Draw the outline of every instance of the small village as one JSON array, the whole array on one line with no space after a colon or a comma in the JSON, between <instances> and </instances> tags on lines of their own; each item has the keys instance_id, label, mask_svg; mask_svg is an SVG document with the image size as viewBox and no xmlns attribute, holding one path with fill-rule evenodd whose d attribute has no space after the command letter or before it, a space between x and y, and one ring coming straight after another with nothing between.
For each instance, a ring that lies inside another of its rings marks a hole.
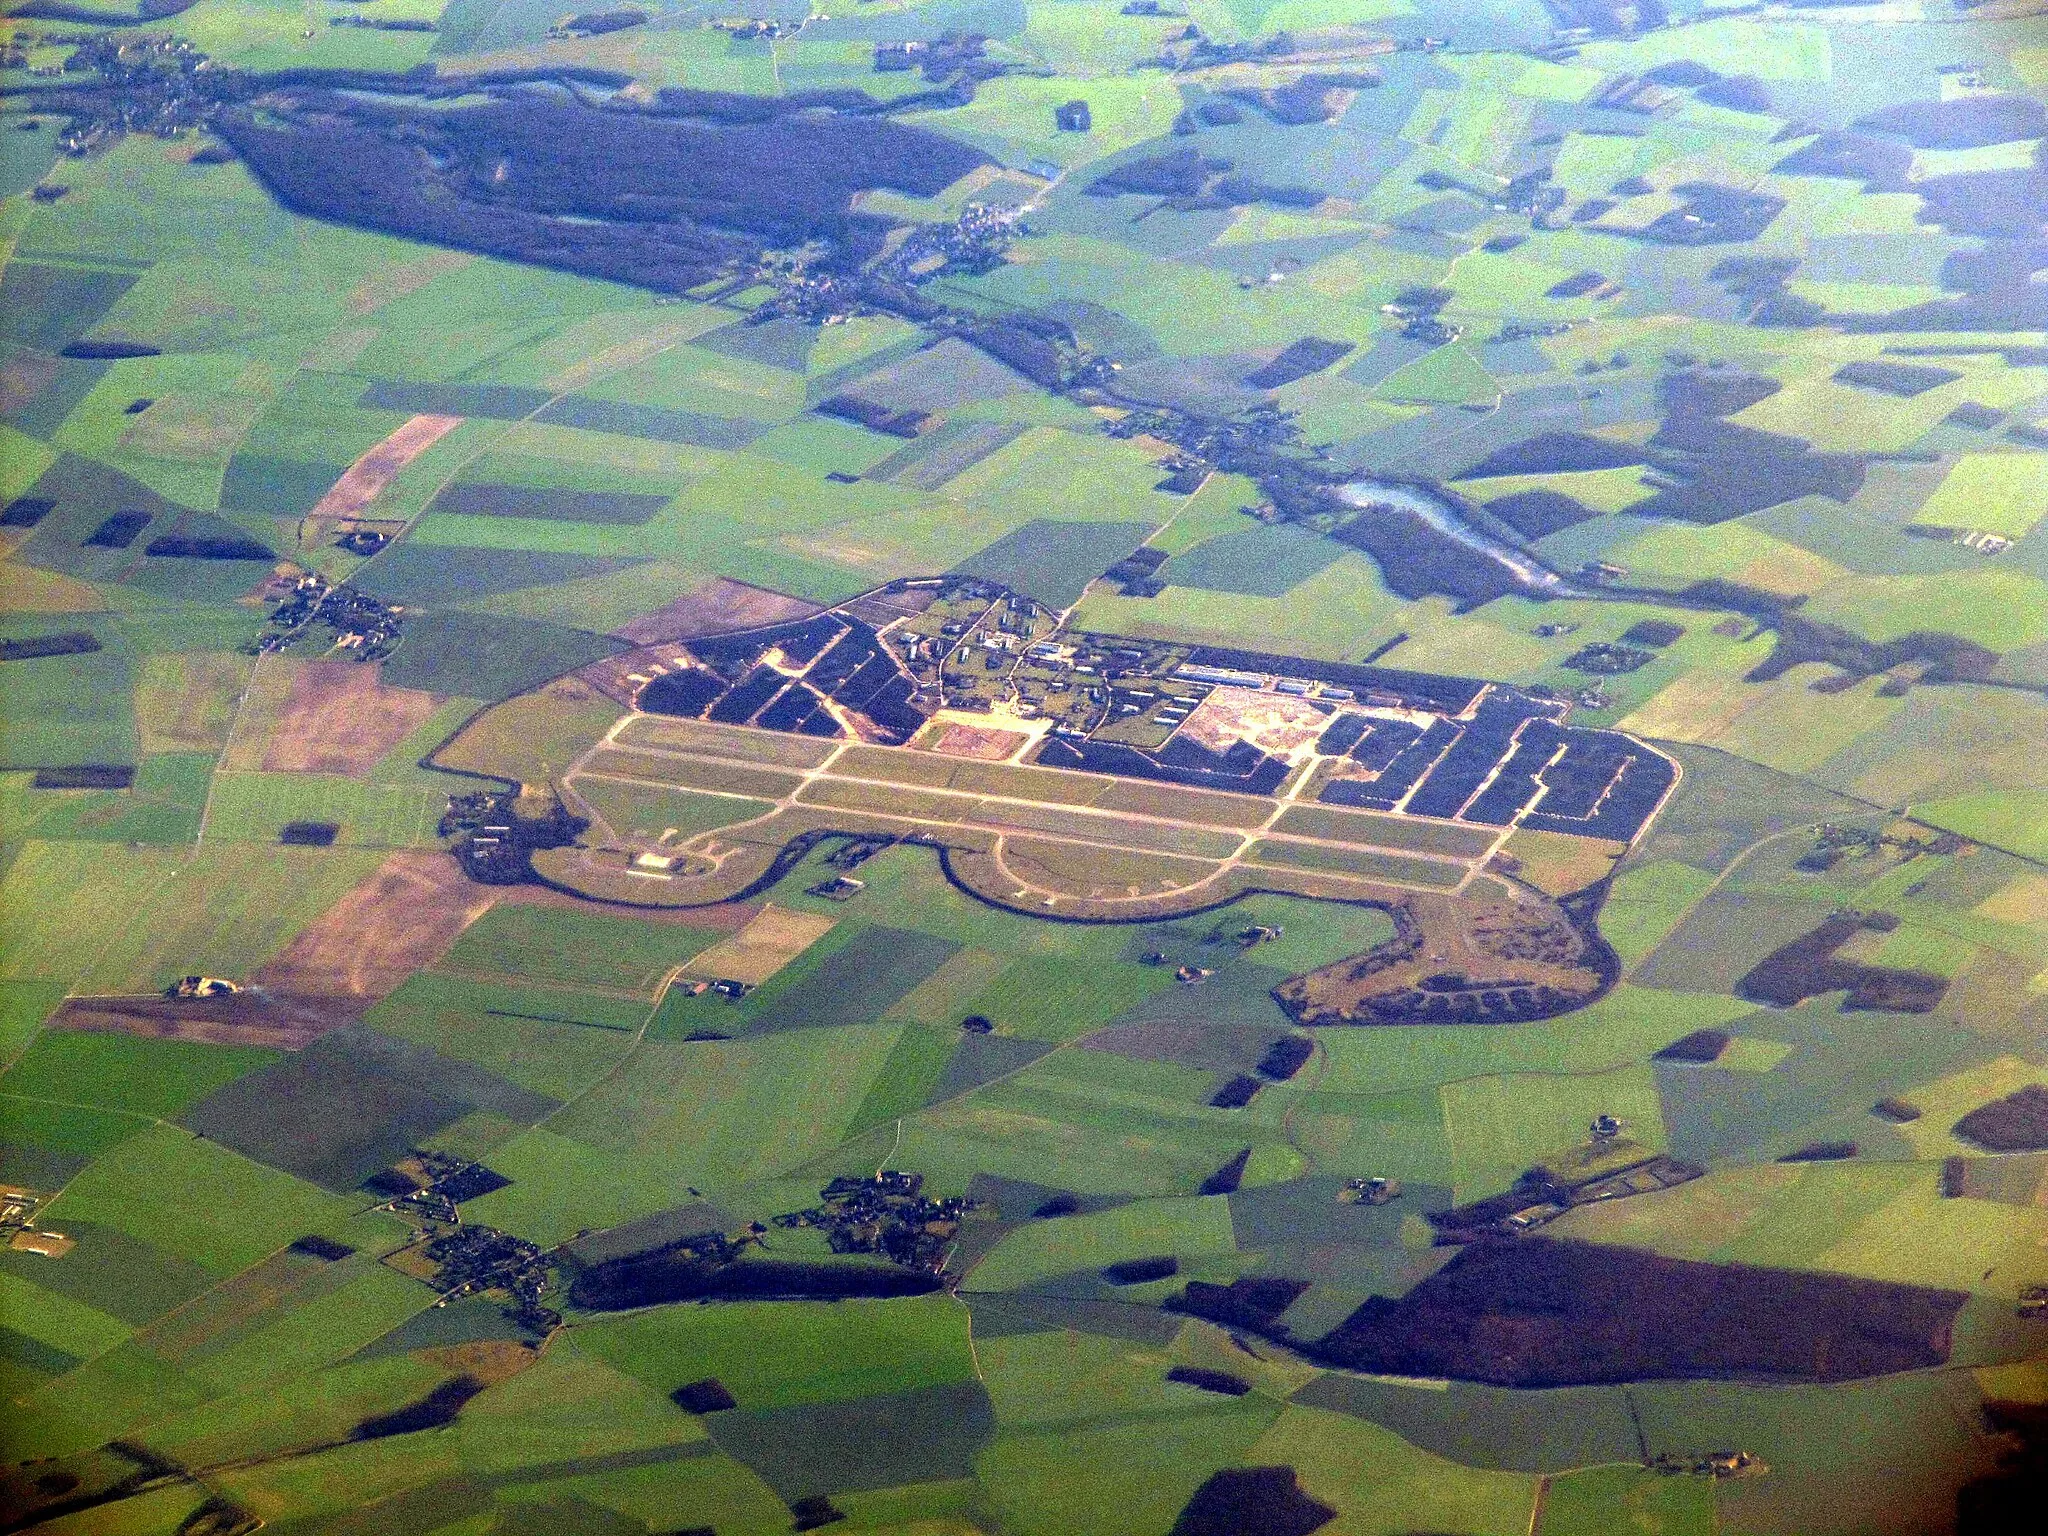
<instances>
[{"instance_id":1,"label":"small village","mask_svg":"<svg viewBox=\"0 0 2048 1536\"><path fill-rule=\"evenodd\" d=\"M257 639L253 648L257 654L275 654L288 650L317 626L323 626L333 633L332 649L357 661L379 660L396 648L401 634L403 608L367 596L346 584L331 584L318 574L305 574L287 586L269 617L270 632Z\"/></svg>"},{"instance_id":2,"label":"small village","mask_svg":"<svg viewBox=\"0 0 2048 1536\"><path fill-rule=\"evenodd\" d=\"M823 1188L821 1205L774 1217L775 1228L823 1230L834 1254L878 1253L905 1267L938 1273L943 1270L962 1216L974 1208L974 1201L959 1197L931 1198L924 1196L922 1174L884 1169L871 1178L838 1177Z\"/></svg>"}]
</instances>

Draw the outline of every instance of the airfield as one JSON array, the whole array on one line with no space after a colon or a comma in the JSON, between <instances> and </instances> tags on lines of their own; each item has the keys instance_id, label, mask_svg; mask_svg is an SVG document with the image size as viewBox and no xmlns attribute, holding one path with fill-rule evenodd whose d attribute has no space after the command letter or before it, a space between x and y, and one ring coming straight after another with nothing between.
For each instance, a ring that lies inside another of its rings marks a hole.
<instances>
[{"instance_id":1,"label":"airfield","mask_svg":"<svg viewBox=\"0 0 2048 1536\"><path fill-rule=\"evenodd\" d=\"M2048 263L2047 75L2034 0L1728 8L1540 0L668 0L577 15L480 0L104 0L13 7L0 38L0 1526L64 1536L785 1536L1338 1536L2004 1536L2039 1510L2022 1447L2048 1386Z\"/></svg>"}]
</instances>

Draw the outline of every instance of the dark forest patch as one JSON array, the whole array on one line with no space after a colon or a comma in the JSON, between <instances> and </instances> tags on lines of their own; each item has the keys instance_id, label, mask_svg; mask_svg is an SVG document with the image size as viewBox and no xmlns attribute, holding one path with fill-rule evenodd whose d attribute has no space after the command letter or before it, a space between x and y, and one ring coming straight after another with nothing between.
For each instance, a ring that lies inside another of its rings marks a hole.
<instances>
[{"instance_id":1,"label":"dark forest patch","mask_svg":"<svg viewBox=\"0 0 2048 1536\"><path fill-rule=\"evenodd\" d=\"M23 496L12 499L0 512L0 527L15 528L35 528L55 507L57 502L48 498Z\"/></svg>"},{"instance_id":2,"label":"dark forest patch","mask_svg":"<svg viewBox=\"0 0 2048 1536\"><path fill-rule=\"evenodd\" d=\"M1786 1008L1806 999L1845 990L1844 1010L1878 1010L1917 1013L1929 1013L1947 992L1947 980L1935 974L1860 964L1838 958L1837 950L1860 930L1889 931L1897 922L1886 915L1845 911L1832 914L1812 931L1772 952L1737 983L1737 994L1745 999Z\"/></svg>"},{"instance_id":3,"label":"dark forest patch","mask_svg":"<svg viewBox=\"0 0 2048 1536\"><path fill-rule=\"evenodd\" d=\"M1514 529L1526 539L1535 540L1573 527L1598 515L1590 508L1569 495L1547 490L1531 490L1516 493L1484 503L1486 512Z\"/></svg>"},{"instance_id":4,"label":"dark forest patch","mask_svg":"<svg viewBox=\"0 0 2048 1536\"><path fill-rule=\"evenodd\" d=\"M1229 1109L1242 1108L1249 1104L1263 1085L1259 1078L1239 1072L1218 1088L1208 1101L1210 1107Z\"/></svg>"},{"instance_id":5,"label":"dark forest patch","mask_svg":"<svg viewBox=\"0 0 2048 1536\"><path fill-rule=\"evenodd\" d=\"M1586 296L1606 287L1610 280L1600 272L1588 269L1581 271L1558 281L1546 291L1546 296L1555 299L1566 299Z\"/></svg>"},{"instance_id":6,"label":"dark forest patch","mask_svg":"<svg viewBox=\"0 0 2048 1536\"><path fill-rule=\"evenodd\" d=\"M115 513L104 519L82 542L82 546L118 550L128 549L152 520L151 513L129 510Z\"/></svg>"},{"instance_id":7,"label":"dark forest patch","mask_svg":"<svg viewBox=\"0 0 2048 1536\"><path fill-rule=\"evenodd\" d=\"M1228 1468L1216 1472L1198 1488L1177 1519L1169 1536L1309 1536L1337 1516L1337 1511L1301 1491L1294 1467L1288 1466Z\"/></svg>"},{"instance_id":8,"label":"dark forest patch","mask_svg":"<svg viewBox=\"0 0 2048 1536\"><path fill-rule=\"evenodd\" d=\"M1544 432L1497 451L1461 474L1460 478L1482 478L1600 470L1644 464L1647 457L1640 447L1576 432Z\"/></svg>"},{"instance_id":9,"label":"dark forest patch","mask_svg":"<svg viewBox=\"0 0 2048 1536\"><path fill-rule=\"evenodd\" d=\"M1197 1192L1204 1196L1230 1195L1239 1191L1252 1151L1248 1145L1205 1179Z\"/></svg>"},{"instance_id":10,"label":"dark forest patch","mask_svg":"<svg viewBox=\"0 0 2048 1536\"><path fill-rule=\"evenodd\" d=\"M1965 1114L1954 1126L1955 1134L1989 1151L2010 1152L2048 1150L2048 1088L2035 1084Z\"/></svg>"},{"instance_id":11,"label":"dark forest patch","mask_svg":"<svg viewBox=\"0 0 2048 1536\"><path fill-rule=\"evenodd\" d=\"M1638 231L1617 231L1651 242L1683 246L1749 242L1761 236L1786 205L1784 200L1765 194L1701 182L1681 184L1672 190L1685 201Z\"/></svg>"},{"instance_id":12,"label":"dark forest patch","mask_svg":"<svg viewBox=\"0 0 2048 1536\"><path fill-rule=\"evenodd\" d=\"M1390 591L1411 601L1433 594L1449 595L1460 613L1522 590L1514 572L1499 559L1440 530L1421 514L1395 504L1377 506L1335 528L1330 537L1368 553L1378 565Z\"/></svg>"},{"instance_id":13,"label":"dark forest patch","mask_svg":"<svg viewBox=\"0 0 2048 1536\"><path fill-rule=\"evenodd\" d=\"M1819 134L1773 166L1774 174L1823 176L1864 181L1868 190L1897 190L1904 186L1913 158L1910 151L1898 143L1849 132L1828 131Z\"/></svg>"},{"instance_id":14,"label":"dark forest patch","mask_svg":"<svg viewBox=\"0 0 2048 1536\"><path fill-rule=\"evenodd\" d=\"M1302 1066L1312 1057L1315 1047L1311 1039L1302 1035L1288 1035L1274 1042L1256 1066L1256 1072L1274 1081L1286 1081L1292 1079Z\"/></svg>"},{"instance_id":15,"label":"dark forest patch","mask_svg":"<svg viewBox=\"0 0 2048 1536\"><path fill-rule=\"evenodd\" d=\"M1620 643L1626 645L1637 645L1660 649L1674 643L1684 635L1686 629L1681 625L1665 620L1646 619L1637 622L1620 636Z\"/></svg>"},{"instance_id":16,"label":"dark forest patch","mask_svg":"<svg viewBox=\"0 0 2048 1536\"><path fill-rule=\"evenodd\" d=\"M1254 388L1264 390L1277 389L1328 368L1354 350L1354 343L1328 340L1311 336L1302 338L1283 349L1272 361L1245 375L1244 382Z\"/></svg>"},{"instance_id":17,"label":"dark forest patch","mask_svg":"<svg viewBox=\"0 0 2048 1536\"><path fill-rule=\"evenodd\" d=\"M453 1423L463 1406L485 1389L485 1383L473 1376L461 1375L441 1383L419 1400L391 1412L362 1419L347 1437L354 1441L368 1441L440 1428Z\"/></svg>"},{"instance_id":18,"label":"dark forest patch","mask_svg":"<svg viewBox=\"0 0 2048 1536\"><path fill-rule=\"evenodd\" d=\"M916 439L933 421L927 413L916 410L897 410L851 394L840 394L828 398L815 407L818 413L849 421L875 432L907 439Z\"/></svg>"},{"instance_id":19,"label":"dark forest patch","mask_svg":"<svg viewBox=\"0 0 2048 1536\"><path fill-rule=\"evenodd\" d=\"M1668 417L1728 417L1777 394L1784 387L1778 380L1765 375L1705 368L1688 368L1671 372L1659 381L1659 402Z\"/></svg>"},{"instance_id":20,"label":"dark forest patch","mask_svg":"<svg viewBox=\"0 0 2048 1536\"><path fill-rule=\"evenodd\" d=\"M1166 1300L1164 1308L1227 1326L1259 1332L1271 1332L1279 1318L1308 1288L1308 1282L1280 1276L1244 1276L1226 1285L1192 1280L1180 1295Z\"/></svg>"},{"instance_id":21,"label":"dark forest patch","mask_svg":"<svg viewBox=\"0 0 2048 1536\"><path fill-rule=\"evenodd\" d=\"M1691 1032L1656 1052L1651 1059L1656 1061L1707 1064L1718 1060L1733 1038L1725 1031L1714 1029L1702 1029Z\"/></svg>"},{"instance_id":22,"label":"dark forest patch","mask_svg":"<svg viewBox=\"0 0 2048 1536\"><path fill-rule=\"evenodd\" d=\"M1949 423L1974 430L1983 431L1993 430L2005 424L2007 418L2004 412L1973 401L1965 401L1954 408L1945 419Z\"/></svg>"},{"instance_id":23,"label":"dark forest patch","mask_svg":"<svg viewBox=\"0 0 2048 1536\"><path fill-rule=\"evenodd\" d=\"M1947 1360L1954 1318L1968 1297L1963 1293L1831 1275L1667 1259L1641 1251L1533 1237L1475 1243L1400 1300L1373 1297L1309 1351L1333 1364L1373 1372L1477 1380L1524 1388L1641 1380L1761 1376L1789 1380L1837 1381L1938 1365Z\"/></svg>"},{"instance_id":24,"label":"dark forest patch","mask_svg":"<svg viewBox=\"0 0 2048 1536\"><path fill-rule=\"evenodd\" d=\"M795 103L763 102L742 114L716 112L716 99L688 118L615 107L601 109L523 94L460 110L362 99L310 87L273 97L263 118L242 110L222 114L217 128L271 192L296 213L674 292L707 281L766 246L824 238L855 260L877 252L889 221L849 211L854 192L880 187L929 197L984 161L980 152L940 135L879 118L797 111Z\"/></svg>"},{"instance_id":25,"label":"dark forest patch","mask_svg":"<svg viewBox=\"0 0 2048 1536\"><path fill-rule=\"evenodd\" d=\"M1724 77L1701 86L1696 93L1699 100L1734 111L1756 114L1770 113L1773 104L1768 91L1756 76L1743 75Z\"/></svg>"},{"instance_id":26,"label":"dark forest patch","mask_svg":"<svg viewBox=\"0 0 2048 1536\"><path fill-rule=\"evenodd\" d=\"M82 631L67 631L0 641L0 662L29 660L99 652L103 647L96 635Z\"/></svg>"},{"instance_id":27,"label":"dark forest patch","mask_svg":"<svg viewBox=\"0 0 2048 1536\"><path fill-rule=\"evenodd\" d=\"M145 548L145 555L152 558L174 558L222 561L273 562L277 555L269 547L217 519L206 519L205 523L217 524L219 531L209 532L202 526L191 528L183 526L169 535L153 539Z\"/></svg>"},{"instance_id":28,"label":"dark forest patch","mask_svg":"<svg viewBox=\"0 0 2048 1536\"><path fill-rule=\"evenodd\" d=\"M2048 110L2033 97L2011 94L1960 97L1950 101L1916 101L1897 104L1859 118L1855 127L1900 138L1918 148L1940 150L1968 149L2041 137L2048 129Z\"/></svg>"},{"instance_id":29,"label":"dark forest patch","mask_svg":"<svg viewBox=\"0 0 2048 1536\"><path fill-rule=\"evenodd\" d=\"M152 345L122 340L76 340L62 348L59 355L71 359L101 361L124 360L160 356L160 349Z\"/></svg>"},{"instance_id":30,"label":"dark forest patch","mask_svg":"<svg viewBox=\"0 0 2048 1536\"><path fill-rule=\"evenodd\" d=\"M1130 160L1098 176L1086 189L1090 194L1100 196L1134 194L1176 198L1192 198L1198 196L1213 176L1230 170L1233 163L1226 159L1207 157L1190 147L1168 153Z\"/></svg>"},{"instance_id":31,"label":"dark forest patch","mask_svg":"<svg viewBox=\"0 0 2048 1536\"><path fill-rule=\"evenodd\" d=\"M1226 94L1257 107L1275 122L1285 126L1304 126L1328 121L1338 115L1341 92L1380 86L1382 80L1376 71L1346 71L1327 74L1317 73L1306 74L1288 84L1269 89L1251 87L1231 89Z\"/></svg>"},{"instance_id":32,"label":"dark forest patch","mask_svg":"<svg viewBox=\"0 0 2048 1536\"><path fill-rule=\"evenodd\" d=\"M1897 363L1878 360L1862 360L1848 363L1837 369L1833 376L1836 381L1857 387L1909 398L1963 377L1958 371L1933 366Z\"/></svg>"},{"instance_id":33,"label":"dark forest patch","mask_svg":"<svg viewBox=\"0 0 2048 1536\"><path fill-rule=\"evenodd\" d=\"M1203 1391L1234 1397L1246 1396L1251 1390L1250 1384L1242 1378L1226 1371L1201 1367L1180 1365L1170 1368L1166 1375L1167 1381L1193 1386Z\"/></svg>"},{"instance_id":34,"label":"dark forest patch","mask_svg":"<svg viewBox=\"0 0 2048 1536\"><path fill-rule=\"evenodd\" d=\"M673 1401L690 1413L701 1415L732 1410L738 1406L736 1400L722 1381L714 1376L687 1383L677 1388L670 1394Z\"/></svg>"},{"instance_id":35,"label":"dark forest patch","mask_svg":"<svg viewBox=\"0 0 2048 1536\"><path fill-rule=\"evenodd\" d=\"M721 1261L699 1253L700 1244L688 1239L667 1248L600 1263L578 1273L569 1292L575 1304L592 1311L613 1311L691 1300L727 1299L832 1301L840 1299L897 1297L926 1294L940 1287L937 1275L893 1265L854 1263L812 1263L772 1260Z\"/></svg>"},{"instance_id":36,"label":"dark forest patch","mask_svg":"<svg viewBox=\"0 0 2048 1536\"><path fill-rule=\"evenodd\" d=\"M132 766L107 764L79 764L75 765L41 767L35 770L31 782L31 788L46 789L124 790L132 787L136 769Z\"/></svg>"},{"instance_id":37,"label":"dark forest patch","mask_svg":"<svg viewBox=\"0 0 2048 1536\"><path fill-rule=\"evenodd\" d=\"M339 825L333 822L311 821L292 821L284 824L279 833L278 843L286 846L327 847L333 844L340 830Z\"/></svg>"},{"instance_id":38,"label":"dark forest patch","mask_svg":"<svg viewBox=\"0 0 2048 1536\"><path fill-rule=\"evenodd\" d=\"M1953 635L1919 630L1884 641L1871 641L1841 627L1800 617L1793 609L1797 602L1736 583L1712 579L1687 586L1680 595L1688 602L1746 614L1778 635L1773 653L1744 676L1747 681L1773 681L1797 665L1818 661L1852 677L1865 677L1911 663L1923 663L1922 681L1935 683L1987 677L1998 662L1997 654Z\"/></svg>"},{"instance_id":39,"label":"dark forest patch","mask_svg":"<svg viewBox=\"0 0 2048 1536\"><path fill-rule=\"evenodd\" d=\"M1660 400L1667 415L1650 441L1655 465L1683 483L1663 490L1629 509L1631 515L1714 524L1808 495L1820 495L1846 503L1865 483L1865 463L1859 455L1816 453L1804 440L1741 426L1724 419L1778 392L1780 383L1764 376L1685 368L1660 380Z\"/></svg>"},{"instance_id":40,"label":"dark forest patch","mask_svg":"<svg viewBox=\"0 0 2048 1536\"><path fill-rule=\"evenodd\" d=\"M1119 1261L1104 1267L1100 1273L1105 1284L1122 1287L1149 1283L1177 1275L1179 1268L1178 1259L1170 1254Z\"/></svg>"}]
</instances>

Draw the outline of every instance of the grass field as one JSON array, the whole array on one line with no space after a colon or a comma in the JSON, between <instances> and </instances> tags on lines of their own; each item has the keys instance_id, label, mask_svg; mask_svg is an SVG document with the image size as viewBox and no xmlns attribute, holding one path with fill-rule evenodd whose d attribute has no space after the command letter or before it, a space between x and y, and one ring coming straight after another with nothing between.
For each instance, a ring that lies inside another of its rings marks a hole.
<instances>
[{"instance_id":1,"label":"grass field","mask_svg":"<svg viewBox=\"0 0 2048 1536\"><path fill-rule=\"evenodd\" d=\"M374 868L382 856L373 851L292 849L227 843L190 850L132 849L111 860L102 845L91 843L31 843L13 860L0 884L0 899L10 914L5 975L60 980L81 992L154 991L193 971L230 976L245 975ZM111 894L131 916L116 936L104 933L93 916Z\"/></svg>"},{"instance_id":2,"label":"grass field","mask_svg":"<svg viewBox=\"0 0 2048 1536\"><path fill-rule=\"evenodd\" d=\"M467 110L590 112L692 144L622 202L595 172L555 187L580 223L537 255L694 242L675 283L645 287L298 215L208 132L111 134L69 157L39 96L0 123L0 598L7 640L89 630L101 650L0 663L0 1180L56 1196L37 1225L76 1241L62 1259L0 1247L0 1408L17 1491L76 1472L87 1494L135 1469L106 1445L128 1441L199 1476L40 1525L143 1536L248 1523L331 1533L786 1532L815 1492L861 1532L1146 1536L1236 1528L1188 1504L1220 1471L1285 1467L1309 1505L1269 1523L1375 1536L1947 1530L1961 1483L1996 1463L1983 1400L2043 1393L2019 1294L2048 1280L2038 1160L1965 1145L1959 1118L2044 1076L2048 802L2039 314L2019 264L2048 57L2009 4L1944 15L1684 13L1626 28L1522 0L1193 0L1137 15L1115 0L940 0L770 11L772 37L695 4L597 34L531 4L380 0L340 27L283 0L202 0L155 27L291 96L323 68L490 77L467 97L372 93L424 145ZM843 601L897 577L963 570L1014 583L1093 631L1490 679L1666 742L1684 777L1632 848L897 749L632 715L577 674L648 634ZM1191 1280L1305 1282L1284 1320L1306 1339L1451 1262L1424 1215L1577 1159L1599 1114L1708 1174L1560 1217L1555 1236L1663 1255L1966 1290L1947 1369L1809 1386L1695 1380L1529 1391L1342 1374L1159 1305ZM372 1213L358 1180L418 1146L479 1159L510 1183L462 1205L462 1222L580 1251L763 1223L764 1258L827 1258L823 1232L773 1225L836 1177L896 1168L983 1203L943 1243L961 1295L577 1312L537 1351L491 1296L450 1302L386 1261L417 1221ZM1272 989L1385 944L1398 916L1583 890L1614 873L1598 922L1623 976L1599 1001L1534 1024L1297 1028ZM1324 471L1440 484L1531 521L1530 548L1575 586L1593 562L1626 572L1587 598L1495 597L1490 559L1423 537L1379 561L1309 502ZM176 525L258 538L285 560L405 605L400 643L380 669L254 656L272 564L147 554ZM443 797L509 779L542 799L617 727L562 798L597 824L535 867L598 898L472 883L433 837ZM1749 968L1839 907L1897 916L1842 953L1950 981L1929 1014L1745 1001ZM990 158L937 188L907 137L845 210L754 206L804 135L939 134ZM314 993L334 1031L278 1051L239 1045L227 1004L60 1007L68 994L151 993L193 971L261 984L252 1013ZM365 562L307 510L417 411L461 416L366 506L397 541ZM1789 629L1659 596L1710 579L1766 593L1883 675L1811 662L1753 681ZM950 225L974 203L1021 212L980 261L896 262L907 224ZM438 1429L351 1438L469 1371L483 1388ZM1654 619L1684 628L1634 671L1595 675L1565 663ZM805 315L878 276L948 313ZM1638 1463L1732 1445L1764 1457L1761 1477L1665 1476ZM930 416L906 439L820 413L840 394ZM920 839L867 856L831 901L833 830ZM662 215L731 163L733 208L684 229ZM130 789L35 790L34 769L132 765ZM1073 388L1046 390L965 336L1051 355ZM1164 555L1153 597L1097 578L1143 542ZM1348 350L1271 390L1259 370L1311 338ZM1995 653L1980 684L1924 671L1952 638ZM1882 176L1842 175L1825 127L1880 147ZM1103 1264L1170 1253L1178 1275L1116 1288ZM26 68L62 70L48 20L16 28ZM1822 824L1890 839L1815 868ZM689 1413L669 1393L715 1375L738 1406ZM1656 1059L1701 1029L1732 1037L1711 1065ZM87 541L125 508L152 519L124 549ZM1338 1199L1370 1174L1407 1186L1384 1208ZM279 846L289 821L335 824L335 847ZM753 983L740 1001L663 984L676 975ZM154 356L64 357L78 340L141 342ZM517 200L542 166L522 149L493 196ZM1167 1376L1176 1365L1238 1377L1242 1397ZM1842 1161L1777 1161L1828 1140L1858 1144ZM357 1250L333 1262L288 1247L312 1233ZM1962 1155L1968 1198L1943 1198L1940 1160ZM772 227L772 261L719 257ZM792 837L822 841L757 892ZM1256 479L1270 447L1304 476ZM1935 826L1971 846L1908 851ZM1158 489L1190 457L1198 492ZM515 84L570 68L575 91Z\"/></svg>"},{"instance_id":3,"label":"grass field","mask_svg":"<svg viewBox=\"0 0 2048 1536\"><path fill-rule=\"evenodd\" d=\"M244 1159L172 1126L160 1124L123 1143L68 1186L52 1213L107 1225L226 1276L235 1273L303 1235L343 1221L355 1204ZM190 1198L190 1191L206 1190L203 1201Z\"/></svg>"},{"instance_id":4,"label":"grass field","mask_svg":"<svg viewBox=\"0 0 2048 1536\"><path fill-rule=\"evenodd\" d=\"M1096 1271L1118 1260L1176 1254L1185 1259L1235 1252L1227 1202L1215 1198L1173 1201L1140 1201L1105 1212L1035 1223L1010 1236L970 1272L966 1288L976 1291L1013 1289L1065 1275Z\"/></svg>"},{"instance_id":5,"label":"grass field","mask_svg":"<svg viewBox=\"0 0 2048 1536\"><path fill-rule=\"evenodd\" d=\"M758 1302L682 1309L582 1324L573 1332L578 1348L665 1393L677 1385L712 1375L723 1381L744 1409L776 1408L902 1391L970 1378L966 1310L940 1297L881 1302L846 1301L824 1309Z\"/></svg>"},{"instance_id":6,"label":"grass field","mask_svg":"<svg viewBox=\"0 0 2048 1536\"><path fill-rule=\"evenodd\" d=\"M1974 529L2017 539L2028 533L2044 514L2037 491L2048 460L2038 454L1982 454L1962 455L1914 519L1920 523Z\"/></svg>"},{"instance_id":7,"label":"grass field","mask_svg":"<svg viewBox=\"0 0 2048 1536\"><path fill-rule=\"evenodd\" d=\"M621 991L651 998L662 977L716 939L710 931L554 906L500 904L466 929L439 963L441 969Z\"/></svg>"}]
</instances>

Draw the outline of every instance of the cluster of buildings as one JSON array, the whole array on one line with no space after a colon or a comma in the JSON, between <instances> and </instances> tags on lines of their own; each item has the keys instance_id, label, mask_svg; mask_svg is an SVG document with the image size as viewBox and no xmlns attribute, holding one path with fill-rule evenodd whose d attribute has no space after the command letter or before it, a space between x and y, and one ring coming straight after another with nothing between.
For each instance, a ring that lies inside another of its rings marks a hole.
<instances>
[{"instance_id":1,"label":"cluster of buildings","mask_svg":"<svg viewBox=\"0 0 2048 1536\"><path fill-rule=\"evenodd\" d=\"M75 1247L75 1240L60 1232L36 1229L35 1223L47 1198L41 1194L22 1186L0 1184L0 1235L4 1235L7 1247L14 1251L31 1253L48 1258L61 1258Z\"/></svg>"},{"instance_id":2,"label":"cluster of buildings","mask_svg":"<svg viewBox=\"0 0 2048 1536\"><path fill-rule=\"evenodd\" d=\"M821 1205L775 1217L773 1225L787 1229L814 1228L823 1230L834 1253L878 1253L905 1267L940 1273L961 1220L974 1202L958 1197L931 1199L922 1194L922 1174L884 1169L871 1178L836 1177L821 1192Z\"/></svg>"},{"instance_id":3,"label":"cluster of buildings","mask_svg":"<svg viewBox=\"0 0 2048 1536\"><path fill-rule=\"evenodd\" d=\"M311 626L321 623L335 632L335 649L351 653L354 660L371 660L387 655L396 647L402 626L402 609L370 597L345 584L332 585L315 573L300 577L270 615L271 631L256 643L258 654L283 652Z\"/></svg>"}]
</instances>

